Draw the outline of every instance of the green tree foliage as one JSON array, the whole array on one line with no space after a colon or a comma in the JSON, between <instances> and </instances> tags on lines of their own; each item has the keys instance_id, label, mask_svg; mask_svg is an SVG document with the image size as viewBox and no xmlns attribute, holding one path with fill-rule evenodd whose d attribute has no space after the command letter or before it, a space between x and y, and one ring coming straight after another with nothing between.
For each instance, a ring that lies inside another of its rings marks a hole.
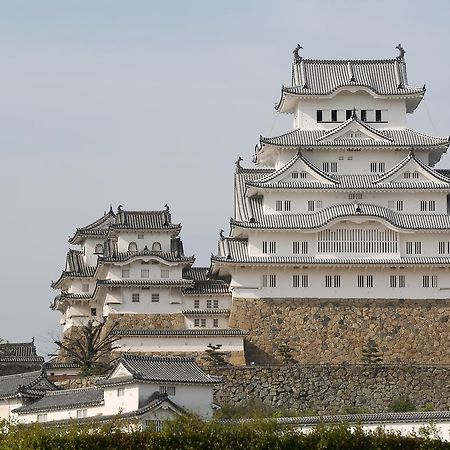
<instances>
[{"instance_id":1,"label":"green tree foliage","mask_svg":"<svg viewBox=\"0 0 450 450\"><path fill-rule=\"evenodd\" d=\"M209 366L216 367L222 367L228 365L226 358L226 353L220 351L222 344L212 345L214 344L208 344L205 352L204 359Z\"/></svg>"},{"instance_id":2,"label":"green tree foliage","mask_svg":"<svg viewBox=\"0 0 450 450\"><path fill-rule=\"evenodd\" d=\"M293 352L293 348L286 342L282 342L277 345L276 353L281 359L284 364L291 364L295 362L295 360L292 354Z\"/></svg>"},{"instance_id":3,"label":"green tree foliage","mask_svg":"<svg viewBox=\"0 0 450 450\"><path fill-rule=\"evenodd\" d=\"M363 348L362 353L362 362L369 365L381 363L382 361L382 355L378 348L377 344L376 343L373 339L370 339L367 345Z\"/></svg>"},{"instance_id":4,"label":"green tree foliage","mask_svg":"<svg viewBox=\"0 0 450 450\"><path fill-rule=\"evenodd\" d=\"M104 374L110 369L113 362L110 357L110 353L119 347L113 344L121 338L112 334L118 323L116 322L109 330L105 330L106 320L101 321L89 320L86 325L80 327L80 336L65 337L61 340L55 340L54 342L60 349L64 350L72 361L80 365L82 375L87 375Z\"/></svg>"},{"instance_id":5,"label":"green tree foliage","mask_svg":"<svg viewBox=\"0 0 450 450\"><path fill-rule=\"evenodd\" d=\"M340 424L327 427L322 424L309 433L301 433L294 427L282 427L273 421L251 421L242 423L224 424L217 422L203 422L195 418L183 417L166 425L160 433L153 430L123 432L120 421L116 421L103 426L81 426L74 423L71 427L54 429L37 424L29 426L4 426L0 426L0 450L133 450L137 449L154 450L283 450L379 450L416 450L421 449L450 450L450 442L443 442L435 437L436 433L431 430L421 430L415 436L403 437L398 434L384 432L381 428L374 431L364 432L360 426L351 427L347 424Z\"/></svg>"}]
</instances>

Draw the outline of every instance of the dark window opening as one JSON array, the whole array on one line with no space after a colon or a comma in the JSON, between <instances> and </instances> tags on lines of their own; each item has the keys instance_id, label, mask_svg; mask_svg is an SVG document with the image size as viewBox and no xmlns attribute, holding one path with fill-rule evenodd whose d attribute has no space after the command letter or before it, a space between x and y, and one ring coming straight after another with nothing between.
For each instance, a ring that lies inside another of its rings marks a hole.
<instances>
[{"instance_id":1,"label":"dark window opening","mask_svg":"<svg viewBox=\"0 0 450 450\"><path fill-rule=\"evenodd\" d=\"M376 110L375 113L375 120L376 122L380 122L382 121L382 117L381 110Z\"/></svg>"},{"instance_id":2,"label":"dark window opening","mask_svg":"<svg viewBox=\"0 0 450 450\"><path fill-rule=\"evenodd\" d=\"M317 110L317 122L322 122L323 120L323 111L321 110Z\"/></svg>"},{"instance_id":3,"label":"dark window opening","mask_svg":"<svg viewBox=\"0 0 450 450\"><path fill-rule=\"evenodd\" d=\"M361 110L361 120L365 122L367 119L367 110Z\"/></svg>"},{"instance_id":4,"label":"dark window opening","mask_svg":"<svg viewBox=\"0 0 450 450\"><path fill-rule=\"evenodd\" d=\"M346 110L346 120L350 119L352 116L352 110Z\"/></svg>"},{"instance_id":5,"label":"dark window opening","mask_svg":"<svg viewBox=\"0 0 450 450\"><path fill-rule=\"evenodd\" d=\"M91 314L92 316L96 316L97 315L97 311L96 308L91 308Z\"/></svg>"},{"instance_id":6,"label":"dark window opening","mask_svg":"<svg viewBox=\"0 0 450 450\"><path fill-rule=\"evenodd\" d=\"M331 110L331 121L333 122L337 122L337 110Z\"/></svg>"}]
</instances>

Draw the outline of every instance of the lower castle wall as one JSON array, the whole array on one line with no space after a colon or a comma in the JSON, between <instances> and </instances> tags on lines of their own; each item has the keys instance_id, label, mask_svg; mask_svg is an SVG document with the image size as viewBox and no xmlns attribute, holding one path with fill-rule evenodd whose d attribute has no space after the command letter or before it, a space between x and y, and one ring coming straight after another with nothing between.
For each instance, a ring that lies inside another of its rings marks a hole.
<instances>
[{"instance_id":1,"label":"lower castle wall","mask_svg":"<svg viewBox=\"0 0 450 450\"><path fill-rule=\"evenodd\" d=\"M362 412L384 412L392 409L393 404L400 399L407 400L418 410L450 410L450 366L434 366L340 365L336 366L326 365L304 365L295 364L282 366L262 367L230 367L214 369L214 373L223 377L223 384L215 389L214 401L220 405L230 404L237 406L242 405L250 401L261 402L271 407L308 413L328 414Z\"/></svg>"},{"instance_id":2,"label":"lower castle wall","mask_svg":"<svg viewBox=\"0 0 450 450\"><path fill-rule=\"evenodd\" d=\"M306 364L327 363L333 364L348 363L360 363L362 359L362 351L370 339L374 340L382 354L384 363L427 364L450 364L450 300L410 300L350 299L346 300L322 299L248 299L234 298L230 318L230 327L248 330L249 334L246 338L246 361L261 364L277 363L277 348L285 342L292 350L292 356L298 362Z\"/></svg>"}]
</instances>

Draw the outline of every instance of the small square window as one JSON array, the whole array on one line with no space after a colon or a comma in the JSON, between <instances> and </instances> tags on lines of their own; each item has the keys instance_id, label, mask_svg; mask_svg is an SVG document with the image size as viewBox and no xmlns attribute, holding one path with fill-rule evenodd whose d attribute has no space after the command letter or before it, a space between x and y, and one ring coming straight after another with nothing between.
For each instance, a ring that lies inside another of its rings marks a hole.
<instances>
[{"instance_id":1,"label":"small square window","mask_svg":"<svg viewBox=\"0 0 450 450\"><path fill-rule=\"evenodd\" d=\"M195 309L199 309L200 307L200 303L199 299L195 299L194 302L194 307Z\"/></svg>"},{"instance_id":2,"label":"small square window","mask_svg":"<svg viewBox=\"0 0 450 450\"><path fill-rule=\"evenodd\" d=\"M123 397L125 394L125 388L121 387L120 387L118 388L117 389L117 397Z\"/></svg>"},{"instance_id":3,"label":"small square window","mask_svg":"<svg viewBox=\"0 0 450 450\"><path fill-rule=\"evenodd\" d=\"M207 308L211 308L212 306L212 300L208 299L207 302Z\"/></svg>"},{"instance_id":4,"label":"small square window","mask_svg":"<svg viewBox=\"0 0 450 450\"><path fill-rule=\"evenodd\" d=\"M214 328L218 328L219 326L219 319L215 318L214 320L213 318L213 326Z\"/></svg>"},{"instance_id":5,"label":"small square window","mask_svg":"<svg viewBox=\"0 0 450 450\"><path fill-rule=\"evenodd\" d=\"M213 308L217 308L215 309L219 308L219 300L215 299L214 301L213 299Z\"/></svg>"},{"instance_id":6,"label":"small square window","mask_svg":"<svg viewBox=\"0 0 450 450\"><path fill-rule=\"evenodd\" d=\"M140 233L137 235L137 239L144 239L144 234Z\"/></svg>"},{"instance_id":7,"label":"small square window","mask_svg":"<svg viewBox=\"0 0 450 450\"><path fill-rule=\"evenodd\" d=\"M138 293L132 293L132 302L139 302L140 300L140 294Z\"/></svg>"},{"instance_id":8,"label":"small square window","mask_svg":"<svg viewBox=\"0 0 450 450\"><path fill-rule=\"evenodd\" d=\"M37 422L42 423L47 422L47 414L38 414L37 417Z\"/></svg>"},{"instance_id":9,"label":"small square window","mask_svg":"<svg viewBox=\"0 0 450 450\"><path fill-rule=\"evenodd\" d=\"M122 269L122 278L129 278L130 276L130 270L128 269Z\"/></svg>"},{"instance_id":10,"label":"small square window","mask_svg":"<svg viewBox=\"0 0 450 450\"><path fill-rule=\"evenodd\" d=\"M150 273L149 270L150 269L141 269L141 278L149 278Z\"/></svg>"},{"instance_id":11,"label":"small square window","mask_svg":"<svg viewBox=\"0 0 450 450\"><path fill-rule=\"evenodd\" d=\"M167 269L162 269L161 272L161 278L169 278L169 270Z\"/></svg>"},{"instance_id":12,"label":"small square window","mask_svg":"<svg viewBox=\"0 0 450 450\"><path fill-rule=\"evenodd\" d=\"M159 302L160 298L160 294L158 293L152 293L151 297L151 301L154 302Z\"/></svg>"},{"instance_id":13,"label":"small square window","mask_svg":"<svg viewBox=\"0 0 450 450\"><path fill-rule=\"evenodd\" d=\"M200 326L202 327L206 327L206 319L202 318L200 321Z\"/></svg>"}]
</instances>

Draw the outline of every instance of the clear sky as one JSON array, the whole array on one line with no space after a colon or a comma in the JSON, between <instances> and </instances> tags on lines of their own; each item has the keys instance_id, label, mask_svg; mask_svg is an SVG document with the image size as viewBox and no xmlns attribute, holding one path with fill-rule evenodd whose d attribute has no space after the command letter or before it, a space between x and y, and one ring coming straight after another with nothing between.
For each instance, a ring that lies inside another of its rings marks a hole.
<instances>
[{"instance_id":1,"label":"clear sky","mask_svg":"<svg viewBox=\"0 0 450 450\"><path fill-rule=\"evenodd\" d=\"M374 1L283 1L243 0L214 1L56 0L0 1L0 127L2 218L0 225L2 240L0 337L13 341L28 341L34 336L42 353L51 348L50 341L59 331L59 314L48 309L55 293L49 286L64 267L68 235L99 217L110 205L143 210L161 209L168 202L174 220L183 222L182 236L186 253L196 255L198 265L209 265L209 255L215 251L219 229L228 230L232 210L234 161L241 155L248 166L260 134L273 136L291 130L292 117L277 116L272 106L279 100L281 84L289 84L293 48L299 42L304 48L302 54L308 58L391 58L398 54L394 47L400 42L405 49L411 85L427 84L427 95L408 125L424 132L441 136L450 135L449 36L450 2L444 0ZM444 157L439 167L450 167L450 158Z\"/></svg>"}]
</instances>

